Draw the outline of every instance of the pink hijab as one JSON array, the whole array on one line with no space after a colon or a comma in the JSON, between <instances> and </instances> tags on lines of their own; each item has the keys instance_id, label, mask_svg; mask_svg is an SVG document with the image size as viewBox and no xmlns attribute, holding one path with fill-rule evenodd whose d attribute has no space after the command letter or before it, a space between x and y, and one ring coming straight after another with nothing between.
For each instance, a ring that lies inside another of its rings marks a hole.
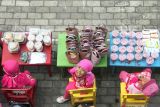
<instances>
[{"instance_id":1,"label":"pink hijab","mask_svg":"<svg viewBox=\"0 0 160 107\"><path fill-rule=\"evenodd\" d=\"M31 75L29 71L25 71L22 73L20 73L19 65L17 61L15 60L7 60L3 65L3 67L5 74L3 77L1 83L2 81L2 87L11 88L22 88L26 86L34 86L36 84L36 80L35 79L31 77Z\"/></svg>"}]
</instances>

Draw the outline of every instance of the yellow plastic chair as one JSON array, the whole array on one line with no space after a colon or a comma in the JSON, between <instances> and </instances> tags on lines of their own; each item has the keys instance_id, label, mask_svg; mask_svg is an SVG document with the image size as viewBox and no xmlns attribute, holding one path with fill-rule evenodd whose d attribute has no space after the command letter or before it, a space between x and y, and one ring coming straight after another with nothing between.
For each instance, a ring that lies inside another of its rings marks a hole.
<instances>
[{"instance_id":1,"label":"yellow plastic chair","mask_svg":"<svg viewBox=\"0 0 160 107\"><path fill-rule=\"evenodd\" d=\"M96 103L96 80L94 80L94 84L92 88L88 88L78 89L71 90L69 91L71 98L71 102L72 106L75 106L76 103L91 102L93 102L94 106L95 107ZM71 77L69 80L69 81L73 81Z\"/></svg>"},{"instance_id":2,"label":"yellow plastic chair","mask_svg":"<svg viewBox=\"0 0 160 107\"><path fill-rule=\"evenodd\" d=\"M149 97L146 96L142 94L128 94L126 90L126 83L122 82L120 84L120 103L121 107L147 107L148 101L149 101Z\"/></svg>"}]
</instances>

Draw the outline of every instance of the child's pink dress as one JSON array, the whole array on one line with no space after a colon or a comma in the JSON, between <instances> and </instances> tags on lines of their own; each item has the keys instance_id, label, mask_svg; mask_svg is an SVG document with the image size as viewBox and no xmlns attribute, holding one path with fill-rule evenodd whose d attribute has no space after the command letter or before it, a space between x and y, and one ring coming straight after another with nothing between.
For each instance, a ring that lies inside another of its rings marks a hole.
<instances>
[{"instance_id":1,"label":"child's pink dress","mask_svg":"<svg viewBox=\"0 0 160 107\"><path fill-rule=\"evenodd\" d=\"M68 85L66 87L64 97L66 99L70 98L69 97L69 90L81 88L88 88L93 86L94 81L95 77L93 73L91 72L93 68L93 66L92 62L86 59L84 59L82 60L76 65L82 68L87 72L85 76L81 77L77 77L75 74L76 70L76 67L72 67L74 68L68 70L68 71L72 76L73 81L68 83Z\"/></svg>"},{"instance_id":2,"label":"child's pink dress","mask_svg":"<svg viewBox=\"0 0 160 107\"><path fill-rule=\"evenodd\" d=\"M137 73L128 73L125 71L121 71L120 75L119 76L121 82L125 82L126 84L126 89L129 94L139 94L144 93L142 91L142 87L139 81L139 78L143 76L145 78L148 80L152 79L151 78L151 69L147 68L142 71L143 72Z\"/></svg>"},{"instance_id":3,"label":"child's pink dress","mask_svg":"<svg viewBox=\"0 0 160 107\"><path fill-rule=\"evenodd\" d=\"M26 86L35 86L36 82L36 81L31 75L29 71L20 72L19 65L17 61L15 60L10 60L6 61L3 65L3 68L5 73L3 77L1 83L2 81L2 87L11 88L22 88Z\"/></svg>"}]
</instances>

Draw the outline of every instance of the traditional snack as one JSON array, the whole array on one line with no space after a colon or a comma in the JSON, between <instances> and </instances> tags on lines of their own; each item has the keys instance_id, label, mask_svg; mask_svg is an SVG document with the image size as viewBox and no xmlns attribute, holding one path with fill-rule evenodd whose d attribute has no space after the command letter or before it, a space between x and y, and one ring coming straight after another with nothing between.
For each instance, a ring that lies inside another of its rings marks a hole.
<instances>
[{"instance_id":1,"label":"traditional snack","mask_svg":"<svg viewBox=\"0 0 160 107\"><path fill-rule=\"evenodd\" d=\"M118 46L117 45L113 45L111 48L112 53L113 52L117 52L118 50Z\"/></svg>"},{"instance_id":2,"label":"traditional snack","mask_svg":"<svg viewBox=\"0 0 160 107\"><path fill-rule=\"evenodd\" d=\"M122 62L126 60L126 55L124 54L119 54L119 60Z\"/></svg>"},{"instance_id":3,"label":"traditional snack","mask_svg":"<svg viewBox=\"0 0 160 107\"><path fill-rule=\"evenodd\" d=\"M46 46L50 46L51 44L51 37L49 35L45 35L43 38L43 41Z\"/></svg>"},{"instance_id":4,"label":"traditional snack","mask_svg":"<svg viewBox=\"0 0 160 107\"><path fill-rule=\"evenodd\" d=\"M135 59L138 61L142 60L143 57L141 53L136 53L135 55Z\"/></svg>"},{"instance_id":5,"label":"traditional snack","mask_svg":"<svg viewBox=\"0 0 160 107\"><path fill-rule=\"evenodd\" d=\"M35 41L36 36L32 34L29 34L27 38L29 41Z\"/></svg>"},{"instance_id":6,"label":"traditional snack","mask_svg":"<svg viewBox=\"0 0 160 107\"><path fill-rule=\"evenodd\" d=\"M125 53L126 51L126 47L124 46L120 46L119 49L120 54L121 53Z\"/></svg>"},{"instance_id":7,"label":"traditional snack","mask_svg":"<svg viewBox=\"0 0 160 107\"><path fill-rule=\"evenodd\" d=\"M17 33L14 33L14 41L16 42L23 43L24 42L26 37L25 34L26 33L22 33L21 32Z\"/></svg>"},{"instance_id":8,"label":"traditional snack","mask_svg":"<svg viewBox=\"0 0 160 107\"><path fill-rule=\"evenodd\" d=\"M112 61L114 61L118 59L118 54L116 53L111 53L111 55L110 56Z\"/></svg>"},{"instance_id":9,"label":"traditional snack","mask_svg":"<svg viewBox=\"0 0 160 107\"><path fill-rule=\"evenodd\" d=\"M4 33L4 34L3 38L4 42L8 44L8 42L12 42L14 40L13 35L13 33L11 32L8 32Z\"/></svg>"},{"instance_id":10,"label":"traditional snack","mask_svg":"<svg viewBox=\"0 0 160 107\"><path fill-rule=\"evenodd\" d=\"M112 30L112 35L113 37L117 37L119 35L119 31L115 30L113 32Z\"/></svg>"},{"instance_id":11,"label":"traditional snack","mask_svg":"<svg viewBox=\"0 0 160 107\"><path fill-rule=\"evenodd\" d=\"M33 41L28 41L26 44L27 49L32 52L35 50Z\"/></svg>"},{"instance_id":12,"label":"traditional snack","mask_svg":"<svg viewBox=\"0 0 160 107\"><path fill-rule=\"evenodd\" d=\"M9 42L8 45L8 49L10 53L17 53L19 51L20 47L18 42Z\"/></svg>"},{"instance_id":13,"label":"traditional snack","mask_svg":"<svg viewBox=\"0 0 160 107\"><path fill-rule=\"evenodd\" d=\"M41 42L35 42L34 46L36 50L36 51L41 52L43 50L43 46Z\"/></svg>"},{"instance_id":14,"label":"traditional snack","mask_svg":"<svg viewBox=\"0 0 160 107\"><path fill-rule=\"evenodd\" d=\"M131 52L130 53L134 51L134 47L132 46L127 46L127 52Z\"/></svg>"},{"instance_id":15,"label":"traditional snack","mask_svg":"<svg viewBox=\"0 0 160 107\"><path fill-rule=\"evenodd\" d=\"M120 44L120 39L118 38L114 38L113 40L113 44L117 45Z\"/></svg>"},{"instance_id":16,"label":"traditional snack","mask_svg":"<svg viewBox=\"0 0 160 107\"><path fill-rule=\"evenodd\" d=\"M36 36L36 41L37 41L41 42L43 39L43 35L39 34Z\"/></svg>"}]
</instances>

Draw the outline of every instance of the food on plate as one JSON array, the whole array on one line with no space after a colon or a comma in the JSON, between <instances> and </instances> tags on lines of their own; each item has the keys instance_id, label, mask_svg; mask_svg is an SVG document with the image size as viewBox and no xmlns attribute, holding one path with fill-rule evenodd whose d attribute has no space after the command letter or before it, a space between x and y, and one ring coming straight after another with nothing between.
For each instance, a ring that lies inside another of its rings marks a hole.
<instances>
[{"instance_id":1,"label":"food on plate","mask_svg":"<svg viewBox=\"0 0 160 107\"><path fill-rule=\"evenodd\" d=\"M20 47L18 42L9 42L8 45L8 49L10 53L17 53L19 51Z\"/></svg>"}]
</instances>

